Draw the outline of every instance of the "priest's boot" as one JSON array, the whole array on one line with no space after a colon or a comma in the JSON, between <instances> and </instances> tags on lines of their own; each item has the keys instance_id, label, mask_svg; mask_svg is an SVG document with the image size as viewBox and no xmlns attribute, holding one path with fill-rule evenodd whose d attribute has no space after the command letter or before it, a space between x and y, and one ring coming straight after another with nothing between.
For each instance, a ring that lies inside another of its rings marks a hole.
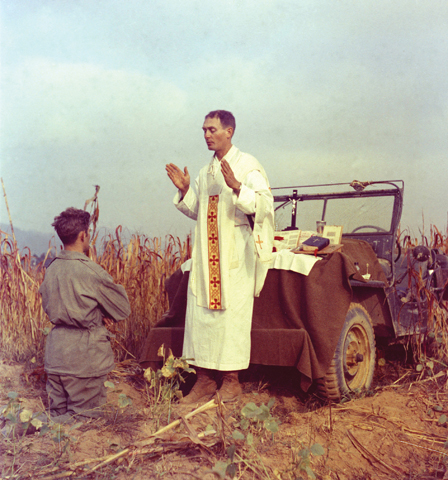
<instances>
[{"instance_id":1,"label":"priest's boot","mask_svg":"<svg viewBox=\"0 0 448 480\"><path fill-rule=\"evenodd\" d=\"M234 402L238 400L242 392L242 388L238 378L238 371L233 371L231 372L222 372L223 380L222 385L219 391L219 395L222 402Z\"/></svg>"},{"instance_id":2,"label":"priest's boot","mask_svg":"<svg viewBox=\"0 0 448 480\"><path fill-rule=\"evenodd\" d=\"M213 373L211 370L205 369L199 367L195 367L197 374L197 380L189 394L180 400L179 404L191 404L199 402L206 401L210 400L216 392L217 388L217 384L213 377Z\"/></svg>"}]
</instances>

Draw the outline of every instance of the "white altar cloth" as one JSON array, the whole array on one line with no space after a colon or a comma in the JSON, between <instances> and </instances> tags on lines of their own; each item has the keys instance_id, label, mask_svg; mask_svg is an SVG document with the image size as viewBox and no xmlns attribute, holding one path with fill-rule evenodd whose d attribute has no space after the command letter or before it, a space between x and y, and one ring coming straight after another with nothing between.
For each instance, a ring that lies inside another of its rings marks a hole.
<instances>
[{"instance_id":1,"label":"white altar cloth","mask_svg":"<svg viewBox=\"0 0 448 480\"><path fill-rule=\"evenodd\" d=\"M271 269L280 269L293 271L307 276L316 262L322 259L321 257L315 257L314 255L300 254L295 254L288 250L284 249L273 253L273 259L269 267ZM190 271L191 265L191 258L182 264L181 268L183 273Z\"/></svg>"}]
</instances>

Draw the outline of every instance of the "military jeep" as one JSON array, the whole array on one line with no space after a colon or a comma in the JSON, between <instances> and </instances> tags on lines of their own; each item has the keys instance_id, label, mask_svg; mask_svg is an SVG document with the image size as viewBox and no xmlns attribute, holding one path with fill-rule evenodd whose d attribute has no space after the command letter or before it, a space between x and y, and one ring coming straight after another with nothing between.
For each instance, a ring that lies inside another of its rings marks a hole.
<instances>
[{"instance_id":1,"label":"military jeep","mask_svg":"<svg viewBox=\"0 0 448 480\"><path fill-rule=\"evenodd\" d=\"M302 187L291 187L274 189L276 220L276 230L287 231L298 229L315 230L317 221L332 225L342 226L342 244L348 240L363 241L370 245L384 274L381 280L370 279L369 269L373 269L375 265L366 265L362 258L353 259L357 270L363 265L364 272L362 281L353 278L349 279L352 292L352 297L332 361L324 377L317 380L318 389L323 396L335 400L354 392L369 388L372 382L375 365L376 341L386 344L397 342L412 335L427 334L430 311L434 301L439 302L447 299L448 257L439 249L422 245L403 250L398 234L403 205L404 182L400 180L387 181L365 182L354 181L349 184L318 185Z\"/></svg>"},{"instance_id":2,"label":"military jeep","mask_svg":"<svg viewBox=\"0 0 448 480\"><path fill-rule=\"evenodd\" d=\"M274 188L276 235L294 236L294 232L316 231L317 223L342 227L341 248L327 253L323 250L307 255L286 250L276 253L260 295L254 302L251 335L251 364L294 367L300 372L300 386L306 392L313 383L322 396L334 401L369 388L372 382L375 366L376 342L385 344L427 332L432 303L447 301L448 257L437 249L421 246L404 250L398 237L399 226L403 205L403 180L384 181ZM177 270L165 283L171 307L150 332L142 351L140 361L144 367L161 364L157 353L160 345L171 348L175 356L182 355L189 267Z\"/></svg>"}]
</instances>

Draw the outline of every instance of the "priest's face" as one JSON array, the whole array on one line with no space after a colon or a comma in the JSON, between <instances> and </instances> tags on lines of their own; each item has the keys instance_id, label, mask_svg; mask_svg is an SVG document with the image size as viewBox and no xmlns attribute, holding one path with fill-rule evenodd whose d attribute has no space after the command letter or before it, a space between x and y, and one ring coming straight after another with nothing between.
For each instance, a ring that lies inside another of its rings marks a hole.
<instances>
[{"instance_id":1,"label":"priest's face","mask_svg":"<svg viewBox=\"0 0 448 480\"><path fill-rule=\"evenodd\" d=\"M209 150L215 151L219 155L220 153L225 155L231 146L231 139L233 131L232 127L223 128L223 127L219 118L208 118L208 116L205 120L202 128L204 133L204 137L207 144Z\"/></svg>"}]
</instances>

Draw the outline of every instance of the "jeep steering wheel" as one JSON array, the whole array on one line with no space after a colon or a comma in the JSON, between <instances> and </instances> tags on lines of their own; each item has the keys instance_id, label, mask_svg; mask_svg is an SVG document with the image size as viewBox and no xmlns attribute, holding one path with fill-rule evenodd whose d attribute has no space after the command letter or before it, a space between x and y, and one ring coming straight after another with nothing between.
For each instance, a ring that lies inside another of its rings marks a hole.
<instances>
[{"instance_id":1,"label":"jeep steering wheel","mask_svg":"<svg viewBox=\"0 0 448 480\"><path fill-rule=\"evenodd\" d=\"M385 229L374 225L363 225L356 228L351 232L352 234L361 229L367 228L371 228L376 230L378 232L388 232Z\"/></svg>"}]
</instances>

